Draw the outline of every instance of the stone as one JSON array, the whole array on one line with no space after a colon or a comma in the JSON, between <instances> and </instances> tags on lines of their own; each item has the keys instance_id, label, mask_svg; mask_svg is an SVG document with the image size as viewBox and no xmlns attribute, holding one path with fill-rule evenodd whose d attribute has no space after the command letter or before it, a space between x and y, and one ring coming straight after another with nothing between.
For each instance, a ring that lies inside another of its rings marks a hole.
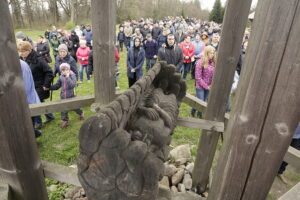
<instances>
[{"instance_id":1,"label":"stone","mask_svg":"<svg viewBox=\"0 0 300 200\"><path fill-rule=\"evenodd\" d=\"M171 192L174 193L178 193L178 190L176 186L172 186L171 188Z\"/></svg>"},{"instance_id":2,"label":"stone","mask_svg":"<svg viewBox=\"0 0 300 200\"><path fill-rule=\"evenodd\" d=\"M186 189L184 185L180 183L178 185L178 191L181 192L185 193L186 191Z\"/></svg>"},{"instance_id":3,"label":"stone","mask_svg":"<svg viewBox=\"0 0 300 200\"><path fill-rule=\"evenodd\" d=\"M170 188L160 184L159 185L158 200L171 200L171 193Z\"/></svg>"},{"instance_id":4,"label":"stone","mask_svg":"<svg viewBox=\"0 0 300 200\"><path fill-rule=\"evenodd\" d=\"M183 182L182 182L187 190L190 190L192 187L192 179L190 175L191 174L185 174L183 180Z\"/></svg>"},{"instance_id":5,"label":"stone","mask_svg":"<svg viewBox=\"0 0 300 200\"><path fill-rule=\"evenodd\" d=\"M168 187L170 187L169 179L168 176L164 176L160 182L158 183L161 185Z\"/></svg>"},{"instance_id":6,"label":"stone","mask_svg":"<svg viewBox=\"0 0 300 200\"><path fill-rule=\"evenodd\" d=\"M170 164L165 164L165 171L164 175L170 177L171 177L179 170L174 166L176 165Z\"/></svg>"},{"instance_id":7,"label":"stone","mask_svg":"<svg viewBox=\"0 0 300 200\"><path fill-rule=\"evenodd\" d=\"M173 175L171 179L172 185L176 185L180 182L181 182L182 179L184 175L184 169L181 169L177 172L175 172L177 173Z\"/></svg>"},{"instance_id":8,"label":"stone","mask_svg":"<svg viewBox=\"0 0 300 200\"><path fill-rule=\"evenodd\" d=\"M194 163L189 163L186 167L185 169L191 174L192 174L194 167Z\"/></svg>"},{"instance_id":9,"label":"stone","mask_svg":"<svg viewBox=\"0 0 300 200\"><path fill-rule=\"evenodd\" d=\"M204 198L194 193L187 191L189 192L183 193L175 193L177 194L172 193L172 200L204 200L207 198Z\"/></svg>"},{"instance_id":10,"label":"stone","mask_svg":"<svg viewBox=\"0 0 300 200\"><path fill-rule=\"evenodd\" d=\"M73 164L75 165L71 165L68 167L72 168L77 169L77 165Z\"/></svg>"},{"instance_id":11,"label":"stone","mask_svg":"<svg viewBox=\"0 0 300 200\"><path fill-rule=\"evenodd\" d=\"M72 199L75 194L82 188L80 187L70 187L72 188L68 188L66 191L66 192L65 196L64 194L65 198L71 198Z\"/></svg>"},{"instance_id":12,"label":"stone","mask_svg":"<svg viewBox=\"0 0 300 200\"><path fill-rule=\"evenodd\" d=\"M172 150L170 152L170 156L176 160L180 159L185 158L188 160L191 159L191 155L190 146L187 144L183 145L178 146Z\"/></svg>"},{"instance_id":13,"label":"stone","mask_svg":"<svg viewBox=\"0 0 300 200\"><path fill-rule=\"evenodd\" d=\"M48 187L47 188L49 192L53 192L57 190L57 185L51 185Z\"/></svg>"},{"instance_id":14,"label":"stone","mask_svg":"<svg viewBox=\"0 0 300 200\"><path fill-rule=\"evenodd\" d=\"M183 165L188 161L187 158L180 158L175 161L176 166L179 166Z\"/></svg>"}]
</instances>

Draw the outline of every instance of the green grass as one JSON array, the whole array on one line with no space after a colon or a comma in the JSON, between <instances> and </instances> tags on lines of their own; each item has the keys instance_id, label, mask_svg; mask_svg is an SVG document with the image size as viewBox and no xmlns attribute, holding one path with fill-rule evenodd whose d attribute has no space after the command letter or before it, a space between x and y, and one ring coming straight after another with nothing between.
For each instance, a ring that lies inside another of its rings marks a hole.
<instances>
[{"instance_id":1,"label":"green grass","mask_svg":"<svg viewBox=\"0 0 300 200\"><path fill-rule=\"evenodd\" d=\"M76 160L79 152L79 145L78 136L79 130L83 122L78 120L78 115L70 110L69 115L70 119L68 128L62 129L60 127L60 113L54 113L56 119L43 127L42 130L43 133L41 137L37 139L38 148L41 159L43 160L68 166L76 164ZM177 127L174 132L172 143L171 145L175 146L183 144L190 144L193 157L196 155L197 146L201 132L201 130L182 127ZM120 73L119 82L120 90L124 90L128 88L128 83L126 73L126 51L120 53L120 57L119 67ZM58 190L54 192L49 192L49 200L55 200L60 199L60 197L65 191L68 185L59 183L57 181L46 179L46 185L48 186L54 184L58 185ZM79 85L77 89L77 96L82 96L94 94L94 88L93 79L91 83L86 82L86 77L84 77L84 83ZM293 183L286 187L285 192L296 183L300 181L300 175L289 171L287 171L286 176ZM28 36L36 42L38 35L43 35L45 31L21 30ZM189 116L190 110L191 109L187 104L182 104L180 110L180 116ZM190 80L188 75L187 82L188 88L187 92L195 95L194 80ZM94 115L94 113L90 111L90 107L83 108L86 118ZM219 154L219 151L221 147L221 142L219 141L218 149L216 153L216 158L214 159L213 168L216 166L216 160ZM53 92L53 100L59 100L60 90ZM267 198L268 200L275 199L276 194L270 193ZM51 67L53 67L54 63L50 63ZM277 178L274 183L278 182ZM14 32L20 31L18 29ZM57 76L55 80L56 82ZM45 120L44 115L43 118Z\"/></svg>"}]
</instances>

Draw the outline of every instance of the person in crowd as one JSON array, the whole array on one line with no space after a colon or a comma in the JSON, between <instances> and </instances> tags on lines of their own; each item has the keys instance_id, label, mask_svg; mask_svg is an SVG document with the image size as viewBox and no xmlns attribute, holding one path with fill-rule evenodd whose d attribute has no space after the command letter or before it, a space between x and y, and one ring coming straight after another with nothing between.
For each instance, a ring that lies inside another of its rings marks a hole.
<instances>
[{"instance_id":1,"label":"person in crowd","mask_svg":"<svg viewBox=\"0 0 300 200\"><path fill-rule=\"evenodd\" d=\"M236 70L239 76L240 76L242 68L242 66L244 62L245 57L247 48L248 46L248 41L247 41L243 43L242 46L240 55Z\"/></svg>"},{"instance_id":2,"label":"person in crowd","mask_svg":"<svg viewBox=\"0 0 300 200\"><path fill-rule=\"evenodd\" d=\"M183 59L184 57L183 64L183 79L186 79L187 75L190 71L190 69L191 65L194 60L194 55L195 49L193 43L191 41L191 36L186 34L185 39L180 45L181 48L183 53Z\"/></svg>"},{"instance_id":3,"label":"person in crowd","mask_svg":"<svg viewBox=\"0 0 300 200\"><path fill-rule=\"evenodd\" d=\"M63 63L68 63L72 72L75 73L75 74L78 79L78 72L76 62L74 58L68 53L68 49L66 45L64 44L60 44L58 48L59 55L56 57L55 66L55 70L54 75L56 76L57 72L60 76L61 74L61 72L59 66Z\"/></svg>"},{"instance_id":4,"label":"person in crowd","mask_svg":"<svg viewBox=\"0 0 300 200\"><path fill-rule=\"evenodd\" d=\"M127 59L127 74L128 78L129 86L130 87L139 79L143 76L143 67L145 56L145 52L142 46L142 40L138 37L137 36L134 40L134 46L132 47L128 50Z\"/></svg>"},{"instance_id":5,"label":"person in crowd","mask_svg":"<svg viewBox=\"0 0 300 200\"><path fill-rule=\"evenodd\" d=\"M49 39L52 39L54 34L55 34L57 37L58 33L56 26L54 26L53 24L52 29L49 35Z\"/></svg>"},{"instance_id":6,"label":"person in crowd","mask_svg":"<svg viewBox=\"0 0 300 200\"><path fill-rule=\"evenodd\" d=\"M158 22L157 21L154 23L154 27L153 27L151 32L152 34L152 38L157 41L158 37L162 32L162 29L158 26Z\"/></svg>"},{"instance_id":7,"label":"person in crowd","mask_svg":"<svg viewBox=\"0 0 300 200\"><path fill-rule=\"evenodd\" d=\"M211 89L212 80L215 68L216 62L216 55L215 48L211 46L207 46L204 50L203 55L196 64L195 73L195 78L196 94L197 98L198 98L204 101L207 101L210 89ZM192 116L195 117L196 109L192 108L191 113ZM197 117L202 118L202 114L201 112L197 112Z\"/></svg>"},{"instance_id":8,"label":"person in crowd","mask_svg":"<svg viewBox=\"0 0 300 200\"><path fill-rule=\"evenodd\" d=\"M91 26L89 25L87 25L85 30L83 32L83 36L84 36L86 41L86 45L87 47L91 47L91 42L93 38L93 34L91 28Z\"/></svg>"},{"instance_id":9,"label":"person in crowd","mask_svg":"<svg viewBox=\"0 0 300 200\"><path fill-rule=\"evenodd\" d=\"M118 83L119 77L119 63L118 65L120 58L119 52L117 46L115 49L115 88L118 89L119 89Z\"/></svg>"},{"instance_id":10,"label":"person in crowd","mask_svg":"<svg viewBox=\"0 0 300 200\"><path fill-rule=\"evenodd\" d=\"M290 146L300 151L300 121L297 127L291 143ZM288 166L288 163L284 161L283 161L280 167L277 175L278 177L283 183L288 184L288 182L283 175L284 171L285 171L287 166Z\"/></svg>"},{"instance_id":11,"label":"person in crowd","mask_svg":"<svg viewBox=\"0 0 300 200\"><path fill-rule=\"evenodd\" d=\"M158 37L157 41L158 45L158 49L159 48L163 46L164 43L165 45L167 40L167 36L169 32L170 31L166 28L164 28L162 32Z\"/></svg>"},{"instance_id":12,"label":"person in crowd","mask_svg":"<svg viewBox=\"0 0 300 200\"><path fill-rule=\"evenodd\" d=\"M141 32L143 36L143 41L147 40L146 39L147 34L152 32L150 31L149 26L148 24L144 24L142 28L141 27Z\"/></svg>"},{"instance_id":13,"label":"person in crowd","mask_svg":"<svg viewBox=\"0 0 300 200\"><path fill-rule=\"evenodd\" d=\"M207 32L203 32L201 35L201 39L205 44L206 46L209 42L209 40Z\"/></svg>"},{"instance_id":14,"label":"person in crowd","mask_svg":"<svg viewBox=\"0 0 300 200\"><path fill-rule=\"evenodd\" d=\"M192 62L191 69L191 75L192 79L195 79L195 65L200 58L202 54L203 50L205 46L204 42L202 42L201 38L200 33L196 33L195 40L191 43L193 43L195 49L194 54L194 61Z\"/></svg>"},{"instance_id":15,"label":"person in crowd","mask_svg":"<svg viewBox=\"0 0 300 200\"><path fill-rule=\"evenodd\" d=\"M124 31L124 27L120 27L119 30L119 32L117 38L120 48L121 52L123 51L123 45L126 39L126 37Z\"/></svg>"},{"instance_id":16,"label":"person in crowd","mask_svg":"<svg viewBox=\"0 0 300 200\"><path fill-rule=\"evenodd\" d=\"M69 51L72 56L73 45L72 41L67 39L68 38L63 38L62 40L62 44L65 44L68 48L68 53Z\"/></svg>"},{"instance_id":17,"label":"person in crowd","mask_svg":"<svg viewBox=\"0 0 300 200\"><path fill-rule=\"evenodd\" d=\"M63 42L64 37L65 39L64 35L60 29L59 28L57 35L57 39L58 39L60 44L64 43Z\"/></svg>"},{"instance_id":18,"label":"person in crowd","mask_svg":"<svg viewBox=\"0 0 300 200\"><path fill-rule=\"evenodd\" d=\"M70 69L70 65L67 63L61 63L59 67L61 74L59 78L56 83L49 88L51 90L57 90L61 87L61 93L60 95L61 99L66 99L75 97L75 93L74 91L76 86L77 80L76 75ZM68 111L64 111L62 112L61 113L61 118L62 122L61 124L61 128L65 128L69 123ZM72 110L75 111L79 116L79 120L84 120L84 115L82 110L80 109L76 109ZM47 87L43 89L47 90Z\"/></svg>"},{"instance_id":19,"label":"person in crowd","mask_svg":"<svg viewBox=\"0 0 300 200\"><path fill-rule=\"evenodd\" d=\"M79 83L82 83L83 81L83 73L84 69L85 69L87 77L88 82L90 82L90 76L88 68L88 58L90 51L91 51L89 47L86 46L87 42L84 40L80 40L80 46L77 51L76 55L78 59L80 65L79 76L80 80Z\"/></svg>"},{"instance_id":20,"label":"person in crowd","mask_svg":"<svg viewBox=\"0 0 300 200\"><path fill-rule=\"evenodd\" d=\"M143 35L141 33L140 28L136 27L138 28L135 28L135 32L132 36L131 44L130 47L133 47L134 46L134 42L135 38L139 38L141 42L142 40L143 42Z\"/></svg>"},{"instance_id":21,"label":"person in crowd","mask_svg":"<svg viewBox=\"0 0 300 200\"><path fill-rule=\"evenodd\" d=\"M128 22L126 23L125 24L124 32L125 34L125 46L127 50L130 48L130 43L133 32L133 31L132 27L131 27L129 22Z\"/></svg>"},{"instance_id":22,"label":"person in crowd","mask_svg":"<svg viewBox=\"0 0 300 200\"><path fill-rule=\"evenodd\" d=\"M37 51L38 55L44 59L47 63L51 63L52 61L50 54L50 49L48 43L44 38L42 35L40 35L38 36Z\"/></svg>"},{"instance_id":23,"label":"person in crowd","mask_svg":"<svg viewBox=\"0 0 300 200\"><path fill-rule=\"evenodd\" d=\"M184 41L185 35L183 32L183 27L181 26L180 25L177 31L174 36L175 36L175 40L176 44L179 44Z\"/></svg>"},{"instance_id":24,"label":"person in crowd","mask_svg":"<svg viewBox=\"0 0 300 200\"><path fill-rule=\"evenodd\" d=\"M78 40L81 39L83 33L79 25L77 25L74 30L76 34L79 38ZM78 42L79 44L79 41Z\"/></svg>"},{"instance_id":25,"label":"person in crowd","mask_svg":"<svg viewBox=\"0 0 300 200\"><path fill-rule=\"evenodd\" d=\"M93 50L91 50L88 57L88 73L90 76L91 78L93 74Z\"/></svg>"},{"instance_id":26,"label":"person in crowd","mask_svg":"<svg viewBox=\"0 0 300 200\"><path fill-rule=\"evenodd\" d=\"M56 58L58 54L58 48L60 44L60 41L58 39L56 34L54 33L53 32L52 37L50 40L50 45L52 49L54 58Z\"/></svg>"},{"instance_id":27,"label":"person in crowd","mask_svg":"<svg viewBox=\"0 0 300 200\"><path fill-rule=\"evenodd\" d=\"M18 49L20 53L21 57L21 59L25 61L30 67L32 73L35 86L35 89L39 97L40 101L40 102L44 102L50 95L49 91L44 91L43 87L48 88L49 88L53 79L53 72L52 70L46 61L41 57L39 57L36 51L34 51L32 46L28 41L24 41L19 44ZM42 120L41 116L37 116L36 118L35 125L36 129L40 129L42 126ZM46 118L46 122L44 123L48 123L54 119L53 113L45 114Z\"/></svg>"},{"instance_id":28,"label":"person in crowd","mask_svg":"<svg viewBox=\"0 0 300 200\"><path fill-rule=\"evenodd\" d=\"M158 60L166 61L169 64L173 64L176 68L176 70L179 74L182 67L183 61L183 55L182 50L179 46L175 44L175 38L173 34L169 34L167 37L167 41L160 49L159 47L158 56Z\"/></svg>"},{"instance_id":29,"label":"person in crowd","mask_svg":"<svg viewBox=\"0 0 300 200\"><path fill-rule=\"evenodd\" d=\"M213 46L216 50L217 51L218 51L219 41L219 35L217 34L213 34L211 40L207 45L208 47L208 45Z\"/></svg>"},{"instance_id":30,"label":"person in crowd","mask_svg":"<svg viewBox=\"0 0 300 200\"><path fill-rule=\"evenodd\" d=\"M77 61L76 53L80 45L79 44L79 36L78 36L76 31L74 30L72 30L71 33L70 40L72 43L72 48L70 52L71 56Z\"/></svg>"},{"instance_id":31,"label":"person in crowd","mask_svg":"<svg viewBox=\"0 0 300 200\"><path fill-rule=\"evenodd\" d=\"M22 41L26 41L30 42L30 43L35 51L36 47L36 43L22 32L23 31L20 31L15 34L16 39L18 39Z\"/></svg>"},{"instance_id":32,"label":"person in crowd","mask_svg":"<svg viewBox=\"0 0 300 200\"><path fill-rule=\"evenodd\" d=\"M49 29L47 29L44 34L44 37L48 40L50 40L50 33Z\"/></svg>"},{"instance_id":33,"label":"person in crowd","mask_svg":"<svg viewBox=\"0 0 300 200\"><path fill-rule=\"evenodd\" d=\"M31 70L28 64L22 60L20 58L20 63L25 90L26 95L28 104L36 104L40 103L40 100L35 89L34 81L33 79ZM34 129L34 133L36 138L41 136L42 132L34 127L36 117L31 117Z\"/></svg>"},{"instance_id":34,"label":"person in crowd","mask_svg":"<svg viewBox=\"0 0 300 200\"><path fill-rule=\"evenodd\" d=\"M156 41L152 39L152 37L151 33L148 33L146 37L146 41L144 43L145 54L146 60L146 71L148 72L153 66L156 62L158 50L158 45Z\"/></svg>"}]
</instances>

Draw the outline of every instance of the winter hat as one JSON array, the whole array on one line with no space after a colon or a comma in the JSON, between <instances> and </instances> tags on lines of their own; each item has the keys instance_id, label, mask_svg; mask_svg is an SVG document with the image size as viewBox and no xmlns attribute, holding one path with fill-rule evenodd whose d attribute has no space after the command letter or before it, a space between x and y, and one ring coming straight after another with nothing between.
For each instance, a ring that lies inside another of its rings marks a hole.
<instances>
[{"instance_id":1,"label":"winter hat","mask_svg":"<svg viewBox=\"0 0 300 200\"><path fill-rule=\"evenodd\" d=\"M68 46L67 48L66 44L60 44L58 48L58 51L64 51L68 52Z\"/></svg>"},{"instance_id":2,"label":"winter hat","mask_svg":"<svg viewBox=\"0 0 300 200\"><path fill-rule=\"evenodd\" d=\"M22 40L27 37L26 36L23 32L19 31L21 32L17 32L15 36L16 36L17 39L22 39Z\"/></svg>"},{"instance_id":3,"label":"winter hat","mask_svg":"<svg viewBox=\"0 0 300 200\"><path fill-rule=\"evenodd\" d=\"M62 63L59 67L61 72L62 70L62 69L66 68L66 69L70 70L70 65L67 63Z\"/></svg>"},{"instance_id":4,"label":"winter hat","mask_svg":"<svg viewBox=\"0 0 300 200\"><path fill-rule=\"evenodd\" d=\"M21 41L23 42L19 43L18 48L18 50L22 52L27 51L31 51L32 49L32 44L31 46L30 42L26 41Z\"/></svg>"},{"instance_id":5,"label":"winter hat","mask_svg":"<svg viewBox=\"0 0 300 200\"><path fill-rule=\"evenodd\" d=\"M80 46L85 45L86 45L87 41L86 43L86 40L80 40L79 44L80 42Z\"/></svg>"}]
</instances>

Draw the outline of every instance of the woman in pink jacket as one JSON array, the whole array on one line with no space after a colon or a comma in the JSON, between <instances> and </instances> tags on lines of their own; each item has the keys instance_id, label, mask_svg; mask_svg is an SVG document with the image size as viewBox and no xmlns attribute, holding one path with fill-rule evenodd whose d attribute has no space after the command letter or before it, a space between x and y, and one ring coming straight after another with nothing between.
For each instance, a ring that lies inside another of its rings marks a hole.
<instances>
[{"instance_id":1,"label":"woman in pink jacket","mask_svg":"<svg viewBox=\"0 0 300 200\"><path fill-rule=\"evenodd\" d=\"M196 64L195 71L195 78L196 94L197 98L198 98L204 101L207 101L209 93L209 91L211 88L212 80L215 68L216 62L216 57L215 48L211 46L207 46L204 50L203 55L198 61ZM196 110L196 109L192 108L191 113L191 114L194 118ZM201 112L197 112L197 117L202 118L202 114Z\"/></svg>"},{"instance_id":2,"label":"woman in pink jacket","mask_svg":"<svg viewBox=\"0 0 300 200\"><path fill-rule=\"evenodd\" d=\"M183 62L183 79L186 79L186 77L190 70L192 62L194 61L194 55L195 49L193 43L191 41L191 37L190 35L186 35L184 40L180 45L181 49L182 49L184 61Z\"/></svg>"},{"instance_id":3,"label":"woman in pink jacket","mask_svg":"<svg viewBox=\"0 0 300 200\"><path fill-rule=\"evenodd\" d=\"M90 82L90 76L88 68L88 58L90 51L91 51L89 47L86 46L86 42L85 40L81 40L80 42L80 46L77 51L76 53L77 59L78 60L80 65L79 76L80 79L79 83L82 83L83 81L83 73L84 67L86 72L88 82Z\"/></svg>"}]
</instances>

